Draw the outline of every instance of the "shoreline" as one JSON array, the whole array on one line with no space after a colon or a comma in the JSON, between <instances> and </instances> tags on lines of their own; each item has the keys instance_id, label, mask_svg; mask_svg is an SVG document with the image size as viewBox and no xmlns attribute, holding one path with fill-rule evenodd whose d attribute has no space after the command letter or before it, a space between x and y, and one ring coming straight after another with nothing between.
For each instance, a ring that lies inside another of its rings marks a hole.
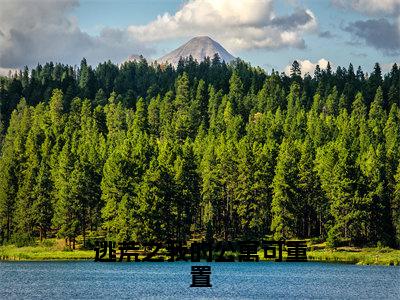
<instances>
[{"instance_id":1,"label":"shoreline","mask_svg":"<svg viewBox=\"0 0 400 300\"><path fill-rule=\"evenodd\" d=\"M339 263L363 265L375 265L400 266L400 250L388 248L364 248L366 249L348 250L332 250L328 249L308 251L307 254L308 262ZM48 247L40 246L17 247L12 245L0 246L0 261L61 261L94 260L95 254L93 250L71 250L49 249ZM269 260L265 260L259 252L260 261L273 261Z\"/></svg>"}]
</instances>

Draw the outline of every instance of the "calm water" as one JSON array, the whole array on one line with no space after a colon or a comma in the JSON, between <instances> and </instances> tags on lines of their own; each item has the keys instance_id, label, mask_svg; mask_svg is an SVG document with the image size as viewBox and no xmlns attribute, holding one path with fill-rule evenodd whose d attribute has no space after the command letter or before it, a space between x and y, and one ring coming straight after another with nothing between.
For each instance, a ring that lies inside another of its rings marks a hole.
<instances>
[{"instance_id":1,"label":"calm water","mask_svg":"<svg viewBox=\"0 0 400 300\"><path fill-rule=\"evenodd\" d=\"M212 265L211 281L213 288L190 288L191 280L190 272L192 263L187 262L161 263L99 263L84 261L76 262L0 262L0 299L9 299L33 298L42 299L96 299L100 298L161 299L262 299L287 298L350 299L400 299L400 267L360 266L340 264L314 263L275 263L271 262L245 263L193 263L193 265Z\"/></svg>"}]
</instances>

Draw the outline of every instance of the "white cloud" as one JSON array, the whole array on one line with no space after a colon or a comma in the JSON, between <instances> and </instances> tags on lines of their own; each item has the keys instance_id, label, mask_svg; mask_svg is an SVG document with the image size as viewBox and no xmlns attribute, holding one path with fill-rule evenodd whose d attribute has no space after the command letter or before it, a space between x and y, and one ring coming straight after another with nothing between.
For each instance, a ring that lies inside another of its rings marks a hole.
<instances>
[{"instance_id":1,"label":"white cloud","mask_svg":"<svg viewBox=\"0 0 400 300\"><path fill-rule=\"evenodd\" d=\"M79 5L78 0L37 0L23 1L1 0L0 19L0 67L7 68L17 68L25 65L32 66L49 61L54 61L78 65L82 57L86 57L89 63L96 63L109 59L119 62L130 54L134 53L149 54L150 50L141 43L136 40L124 30L107 28L102 31L99 36L91 36L80 29L77 20L69 14Z\"/></svg>"},{"instance_id":2,"label":"white cloud","mask_svg":"<svg viewBox=\"0 0 400 300\"><path fill-rule=\"evenodd\" d=\"M77 19L72 15L80 0L31 0L27 1L1 0L0 16L0 68L21 68L26 65L30 67L50 61L72 64L79 64L82 57L86 57L89 63L93 64L110 59L116 62L122 61L132 54L141 54L148 56L155 52L149 46L152 42L182 37L188 38L200 35L208 35L216 39L230 50L236 50L262 48L267 49L277 49L285 47L305 48L304 34L312 32L318 33L317 19L311 10L298 7L297 0L293 2L294 11L286 15L278 14L274 9L273 0L244 0L240 1L224 0L189 0L175 13L161 15L147 25L139 26L130 26L124 29L104 28L98 36L89 35L81 29Z\"/></svg>"},{"instance_id":3,"label":"white cloud","mask_svg":"<svg viewBox=\"0 0 400 300\"><path fill-rule=\"evenodd\" d=\"M305 48L305 42L302 36L317 29L317 21L312 11L307 9L297 9L291 15L278 16L274 10L272 0L245 0L241 1L221 0L192 0L183 5L181 9L174 14L165 13L146 25L128 27L128 31L133 37L145 42L156 41L180 37L191 37L201 35L208 35L217 39L231 50L236 50L258 48L277 48L288 47Z\"/></svg>"},{"instance_id":4,"label":"white cloud","mask_svg":"<svg viewBox=\"0 0 400 300\"><path fill-rule=\"evenodd\" d=\"M316 66L319 65L320 69L326 69L328 64L328 60L321 58L321 59L314 63L309 60L297 60L300 65L302 76L306 75L307 73L313 76ZM287 75L291 75L290 74L291 65L287 65L284 70L284 71Z\"/></svg>"},{"instance_id":5,"label":"white cloud","mask_svg":"<svg viewBox=\"0 0 400 300\"><path fill-rule=\"evenodd\" d=\"M363 40L365 41L366 45L374 47L374 48L382 51L386 55L399 57L400 53L400 35L399 24L392 22L385 18L380 18L378 19L370 19L365 21L361 21L351 22L345 29L346 31L351 33L356 39Z\"/></svg>"},{"instance_id":6,"label":"white cloud","mask_svg":"<svg viewBox=\"0 0 400 300\"><path fill-rule=\"evenodd\" d=\"M393 56L398 56L400 52L400 0L331 0L332 4L345 9L351 9L360 13L371 17L370 19L351 22L344 28L344 30L351 33L356 40L365 41L366 45L370 46L378 50L382 51L384 55Z\"/></svg>"},{"instance_id":7,"label":"white cloud","mask_svg":"<svg viewBox=\"0 0 400 300\"><path fill-rule=\"evenodd\" d=\"M0 66L0 76L8 76L10 73L11 71L11 74L15 74L14 73L19 71L19 69L5 68L1 68Z\"/></svg>"},{"instance_id":8,"label":"white cloud","mask_svg":"<svg viewBox=\"0 0 400 300\"><path fill-rule=\"evenodd\" d=\"M397 63L398 67L400 65L396 62L392 62L394 63L385 63L380 65L381 67L381 69L383 73L387 73L391 71L394 64Z\"/></svg>"},{"instance_id":9,"label":"white cloud","mask_svg":"<svg viewBox=\"0 0 400 300\"><path fill-rule=\"evenodd\" d=\"M400 0L331 0L333 4L345 8L351 8L362 13L370 15L382 14L391 15L398 15L400 11Z\"/></svg>"}]
</instances>

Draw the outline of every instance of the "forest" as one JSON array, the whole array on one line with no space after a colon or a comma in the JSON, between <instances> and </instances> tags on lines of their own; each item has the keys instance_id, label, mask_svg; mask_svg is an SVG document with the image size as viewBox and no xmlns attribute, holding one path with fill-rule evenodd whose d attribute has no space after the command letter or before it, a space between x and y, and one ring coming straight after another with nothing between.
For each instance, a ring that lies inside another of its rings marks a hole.
<instances>
[{"instance_id":1,"label":"forest","mask_svg":"<svg viewBox=\"0 0 400 300\"><path fill-rule=\"evenodd\" d=\"M0 78L0 243L27 244L33 239L55 236L72 241L81 235L84 240L98 236L117 241L163 241L170 239L186 241L197 235L218 240L259 239L263 238L310 239L325 241L332 247L343 245L400 247L400 69L396 64L384 75L378 62L369 73L353 66L321 69L317 66L315 72L302 77L299 62L293 61L290 76L273 70L268 73L239 59L227 65L216 55L199 63L191 58L181 60L177 66L150 64L144 59L116 65L109 61L92 68L84 58L79 66L70 66L52 62Z\"/></svg>"}]
</instances>

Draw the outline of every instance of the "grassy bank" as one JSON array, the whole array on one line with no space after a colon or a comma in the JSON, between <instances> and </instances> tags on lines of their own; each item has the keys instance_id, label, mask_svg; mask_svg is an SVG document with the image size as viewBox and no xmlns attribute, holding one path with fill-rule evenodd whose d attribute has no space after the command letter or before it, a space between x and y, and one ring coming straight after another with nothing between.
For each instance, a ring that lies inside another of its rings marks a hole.
<instances>
[{"instance_id":1,"label":"grassy bank","mask_svg":"<svg viewBox=\"0 0 400 300\"><path fill-rule=\"evenodd\" d=\"M37 243L37 245L32 246L18 247L14 245L10 245L0 246L0 259L3 260L73 260L90 259L94 259L94 250L83 250L81 249L73 250L66 246L64 240L49 239L42 243Z\"/></svg>"},{"instance_id":2,"label":"grassy bank","mask_svg":"<svg viewBox=\"0 0 400 300\"><path fill-rule=\"evenodd\" d=\"M334 250L328 249L324 249L312 251L307 251L308 261L316 261L339 262L355 264L366 265L391 265L400 266L400 250L396 250L388 248L361 248L363 249L356 248L345 247Z\"/></svg>"},{"instance_id":3,"label":"grassy bank","mask_svg":"<svg viewBox=\"0 0 400 300\"><path fill-rule=\"evenodd\" d=\"M308 261L333 262L337 262L367 265L391 265L400 266L400 250L388 248L364 248L344 247L338 248L334 250L325 248L324 246L313 246L307 253ZM33 246L19 247L12 245L0 246L0 260L93 260L95 255L94 250L86 250L80 249L78 244L78 249L74 250L69 249L62 240L51 239ZM263 255L262 250L259 253L261 260ZM286 251L283 254L285 260Z\"/></svg>"}]
</instances>

